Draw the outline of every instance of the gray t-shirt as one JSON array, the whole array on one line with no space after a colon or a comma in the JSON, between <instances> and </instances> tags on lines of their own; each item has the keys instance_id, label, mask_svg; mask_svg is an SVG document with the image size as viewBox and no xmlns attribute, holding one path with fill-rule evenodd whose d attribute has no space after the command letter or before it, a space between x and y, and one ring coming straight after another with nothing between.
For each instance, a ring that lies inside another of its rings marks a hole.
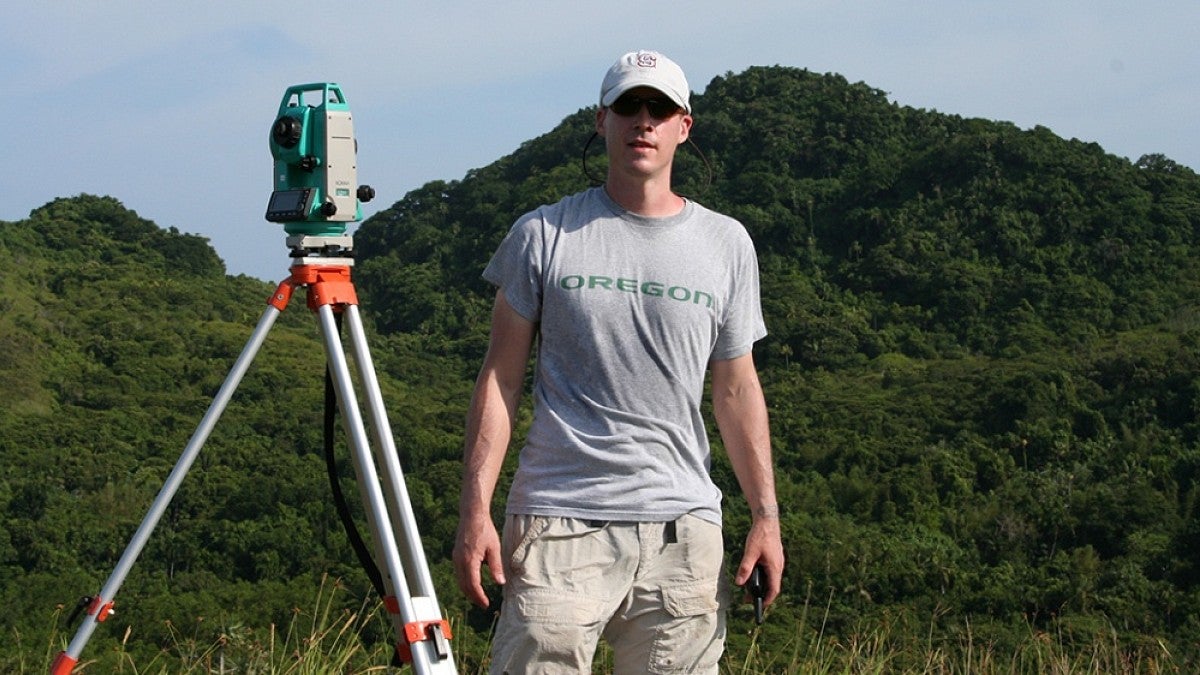
<instances>
[{"instance_id":1,"label":"gray t-shirt","mask_svg":"<svg viewBox=\"0 0 1200 675\"><path fill-rule=\"evenodd\" d=\"M534 387L534 416L507 502L507 513L624 521L666 521L690 512L719 525L721 493L709 476L710 448L700 408L708 362L745 355L766 333L759 300L759 272L753 244L741 223L689 201L677 216L650 219L623 210L600 188L592 188L520 217L510 230L482 276L503 289L506 300L521 316L540 324Z\"/></svg>"}]
</instances>

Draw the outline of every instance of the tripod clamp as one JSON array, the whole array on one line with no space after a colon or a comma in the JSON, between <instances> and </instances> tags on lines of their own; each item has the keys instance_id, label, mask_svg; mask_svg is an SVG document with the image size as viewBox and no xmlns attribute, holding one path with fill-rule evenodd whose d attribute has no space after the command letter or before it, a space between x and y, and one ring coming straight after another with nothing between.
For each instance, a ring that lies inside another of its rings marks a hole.
<instances>
[{"instance_id":1,"label":"tripod clamp","mask_svg":"<svg viewBox=\"0 0 1200 675\"><path fill-rule=\"evenodd\" d=\"M104 602L102 598L98 596L82 596L77 603L70 614L67 619L67 623L73 623L78 619L80 615L85 613L89 616L95 616L97 622L104 622L106 619L115 614L114 603L113 601Z\"/></svg>"}]
</instances>

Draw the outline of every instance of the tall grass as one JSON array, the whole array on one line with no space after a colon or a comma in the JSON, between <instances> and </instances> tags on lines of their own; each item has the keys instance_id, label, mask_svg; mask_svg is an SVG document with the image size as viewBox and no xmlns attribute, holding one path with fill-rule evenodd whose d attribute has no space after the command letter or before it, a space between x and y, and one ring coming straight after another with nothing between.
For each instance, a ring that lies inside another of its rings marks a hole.
<instances>
[{"instance_id":1,"label":"tall grass","mask_svg":"<svg viewBox=\"0 0 1200 675\"><path fill-rule=\"evenodd\" d=\"M361 674L387 672L393 648L388 644L368 645L361 639L363 628L371 622L388 620L381 616L382 605L374 601L366 601L356 610L339 609L338 597L343 590L339 583L324 578L310 608L293 608L291 620L284 630L273 623L264 629L239 625L222 626L217 640L197 637L213 635L200 618L190 632L168 621L166 627L170 639L163 649L152 655L129 651L130 628L112 652L81 660L73 672L88 675L115 673L121 675L171 674L192 675L325 675L330 673ZM18 673L47 673L54 657L65 647L68 636L55 634L38 664L22 657L12 664L4 663L0 666L15 667Z\"/></svg>"},{"instance_id":2,"label":"tall grass","mask_svg":"<svg viewBox=\"0 0 1200 675\"><path fill-rule=\"evenodd\" d=\"M1161 639L1135 645L1123 644L1111 628L1096 631L1087 639L1032 629L1014 646L1004 647L976 635L968 623L948 637L935 635L932 627L939 617L931 617L929 632L923 636L881 625L847 637L828 634L822 620L815 629L808 628L806 615L795 633L781 644L763 644L761 628L755 628L725 656L721 670L724 675L890 675L894 674L981 675L1019 674L1054 675L1151 674L1185 672ZM234 625L223 627L216 641L196 636L213 634L198 622L191 632L169 625L170 644L155 654L128 651L130 631L111 652L80 661L75 672L90 675L113 673L121 675L177 674L196 675L363 675L389 672L393 645L362 639L368 625L374 633L391 628L379 602L371 600L352 610L339 607L343 586L327 579L323 581L310 608L295 608L288 626L259 628ZM45 673L69 637L58 633L41 649L29 649L18 634L9 636L17 646L17 656L0 663L5 673ZM453 642L461 674L486 673L487 655L461 653L462 646ZM595 672L609 672L612 652L603 644L597 654ZM482 651L486 646L477 642L473 648Z\"/></svg>"},{"instance_id":3,"label":"tall grass","mask_svg":"<svg viewBox=\"0 0 1200 675\"><path fill-rule=\"evenodd\" d=\"M1081 645L1044 632L1031 631L1025 640L1011 650L1001 650L993 643L976 641L968 636L947 645L915 644L912 638L894 636L882 628L876 632L840 638L813 632L796 636L794 640L769 651L752 641L751 648L738 661L726 660L721 672L731 675L762 675L780 673L802 675L862 674L897 675L935 674L940 675L1071 675L1150 674L1191 672L1175 662L1168 647L1160 640L1148 647L1121 645L1114 634L1096 635L1092 641Z\"/></svg>"},{"instance_id":4,"label":"tall grass","mask_svg":"<svg viewBox=\"0 0 1200 675\"><path fill-rule=\"evenodd\" d=\"M747 648L727 655L721 669L724 675L1055 675L1148 675L1189 672L1192 666L1177 663L1166 643L1161 640L1132 644L1122 643L1116 631L1105 623L1099 624L1085 640L1063 632L1051 633L1031 627L1021 640L1007 646L976 635L968 620L950 630L935 630L943 614L936 611L924 636L912 630L892 631L892 626L884 621L844 637L826 633L827 604L816 629L799 628L791 639L768 647L761 643L762 628L752 630ZM798 625L807 628L811 603L806 600Z\"/></svg>"}]
</instances>

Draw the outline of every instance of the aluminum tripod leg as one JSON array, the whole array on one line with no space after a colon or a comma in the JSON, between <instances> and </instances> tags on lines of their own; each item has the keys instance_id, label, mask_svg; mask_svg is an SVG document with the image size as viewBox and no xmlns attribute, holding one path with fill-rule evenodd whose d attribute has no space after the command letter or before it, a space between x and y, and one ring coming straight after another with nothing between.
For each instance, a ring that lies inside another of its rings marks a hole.
<instances>
[{"instance_id":1,"label":"aluminum tripod leg","mask_svg":"<svg viewBox=\"0 0 1200 675\"><path fill-rule=\"evenodd\" d=\"M384 468L381 480L370 445L332 308L326 303L316 308L331 376L336 393L377 554L391 599L387 599L400 644L409 650L412 666L417 673L435 675L456 673L448 638L447 624L442 620L407 493L373 365L356 305L345 305L345 315L349 322L351 342L376 440L377 458ZM402 557L393 523L400 527L405 553Z\"/></svg>"},{"instance_id":2,"label":"aluminum tripod leg","mask_svg":"<svg viewBox=\"0 0 1200 675\"><path fill-rule=\"evenodd\" d=\"M407 535L402 542L401 557L406 566L415 576L412 589L416 595L430 598L436 605L436 594L425 555L417 531L416 519L407 490L383 400L357 306L347 306L345 312L350 332L349 337L366 397L367 408L376 437L377 460L381 466L383 485L389 499L389 506L393 509L391 516L393 523L399 523Z\"/></svg>"},{"instance_id":3,"label":"aluminum tripod leg","mask_svg":"<svg viewBox=\"0 0 1200 675\"><path fill-rule=\"evenodd\" d=\"M90 603L86 617L66 650L55 659L50 672L54 675L66 675L74 668L86 644L99 624L108 618L112 611L113 600L133 565L212 431L236 389L261 347L280 312L276 307L268 305L259 322L177 462L99 594Z\"/></svg>"}]
</instances>

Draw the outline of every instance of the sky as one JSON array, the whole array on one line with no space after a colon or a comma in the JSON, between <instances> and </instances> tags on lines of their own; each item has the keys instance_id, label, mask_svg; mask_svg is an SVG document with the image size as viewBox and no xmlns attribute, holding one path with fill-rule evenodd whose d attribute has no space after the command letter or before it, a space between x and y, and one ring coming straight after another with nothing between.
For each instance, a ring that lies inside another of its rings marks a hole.
<instances>
[{"instance_id":1,"label":"sky","mask_svg":"<svg viewBox=\"0 0 1200 675\"><path fill-rule=\"evenodd\" d=\"M898 105L1048 128L1060 136L1098 143L1108 152L1133 160L1155 152L1200 170L1200 1L1125 0L814 0L573 3L566 0L405 2L92 0L7 3L0 27L0 70L8 92L0 134L0 221L18 221L49 201L82 193L113 196L145 219L209 239L231 272L276 282L288 276L285 233L263 216L273 184L268 134L287 86L313 82L338 82L354 115L359 182L374 187L378 197L363 208L369 217L431 180L455 180L518 149L582 108L596 105L602 75L623 52L658 49L683 66L693 92L702 93L712 78L758 66L780 65L834 73L883 91Z\"/></svg>"}]
</instances>

